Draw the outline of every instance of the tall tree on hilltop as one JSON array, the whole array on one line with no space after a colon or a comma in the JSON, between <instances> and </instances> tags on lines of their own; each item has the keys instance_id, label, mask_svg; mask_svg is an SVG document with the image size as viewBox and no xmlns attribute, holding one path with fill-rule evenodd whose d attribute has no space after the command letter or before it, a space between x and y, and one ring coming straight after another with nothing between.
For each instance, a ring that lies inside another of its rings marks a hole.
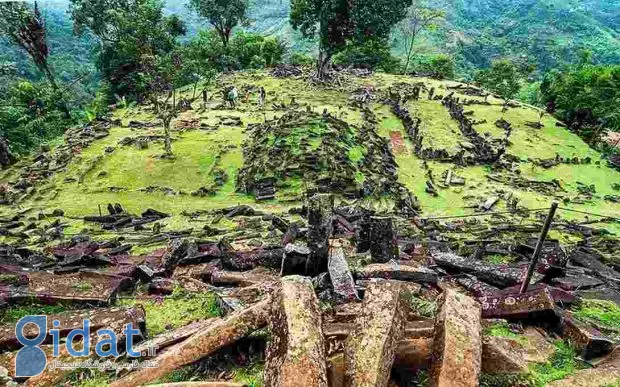
<instances>
[{"instance_id":1,"label":"tall tree on hilltop","mask_svg":"<svg viewBox=\"0 0 620 387\"><path fill-rule=\"evenodd\" d=\"M222 40L225 47L228 47L232 30L238 25L247 23L248 19L246 15L248 7L248 0L190 0L190 8L196 11L199 16L207 19L209 23L213 26Z\"/></svg>"},{"instance_id":2,"label":"tall tree on hilltop","mask_svg":"<svg viewBox=\"0 0 620 387\"><path fill-rule=\"evenodd\" d=\"M49 58L49 51L46 39L46 30L44 22L36 2L31 10L25 3L17 2L0 2L0 36L8 37L11 42L27 52L30 57L39 71L44 74L47 79L54 90L61 97L63 109L67 115L69 113L61 93L60 89L48 60Z\"/></svg>"},{"instance_id":3,"label":"tall tree on hilltop","mask_svg":"<svg viewBox=\"0 0 620 387\"><path fill-rule=\"evenodd\" d=\"M504 99L505 106L519 92L521 84L520 83L522 76L516 64L511 61L506 59L494 61L489 69L482 70L477 73L475 77L476 82L495 93Z\"/></svg>"},{"instance_id":4,"label":"tall tree on hilltop","mask_svg":"<svg viewBox=\"0 0 620 387\"><path fill-rule=\"evenodd\" d=\"M178 89L183 78L183 71L185 70L181 53L177 49L170 54L159 56L148 56L143 58L143 69L146 80L149 85L149 98L153 104L154 110L157 116L162 122L164 133L164 157L169 158L173 157L171 142L171 125L174 119L178 117L180 110L179 104L180 104Z\"/></svg>"},{"instance_id":5,"label":"tall tree on hilltop","mask_svg":"<svg viewBox=\"0 0 620 387\"><path fill-rule=\"evenodd\" d=\"M74 30L78 35L88 30L98 37L101 47L98 54L97 63L104 79L110 83L112 94L126 96L140 100L149 94L149 85L143 67L145 57L165 55L177 46L176 38L186 33L184 23L175 15L163 16L163 2L159 0L71 0L70 12L74 21Z\"/></svg>"},{"instance_id":6,"label":"tall tree on hilltop","mask_svg":"<svg viewBox=\"0 0 620 387\"><path fill-rule=\"evenodd\" d=\"M292 0L290 18L293 28L300 31L304 37L319 37L320 52L317 67L317 77L323 79L328 71L334 55L343 50L348 43L360 44L370 39L384 39L388 37L392 27L405 16L405 10L412 4L412 0Z\"/></svg>"},{"instance_id":7,"label":"tall tree on hilltop","mask_svg":"<svg viewBox=\"0 0 620 387\"><path fill-rule=\"evenodd\" d=\"M406 74L413 56L416 39L423 31L436 28L438 23L445 17L445 10L427 6L426 0L415 0L408 10L405 18L400 24L398 29L403 37L403 42L406 52L406 62L403 71Z\"/></svg>"}]
</instances>

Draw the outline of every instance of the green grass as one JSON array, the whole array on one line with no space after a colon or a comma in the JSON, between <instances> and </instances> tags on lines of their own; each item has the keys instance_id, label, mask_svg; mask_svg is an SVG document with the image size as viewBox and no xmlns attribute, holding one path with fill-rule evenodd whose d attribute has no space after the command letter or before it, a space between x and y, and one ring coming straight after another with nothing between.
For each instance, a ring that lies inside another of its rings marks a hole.
<instances>
[{"instance_id":1,"label":"green grass","mask_svg":"<svg viewBox=\"0 0 620 387\"><path fill-rule=\"evenodd\" d=\"M577 352L570 344L560 340L555 343L556 351L552 356L547 363L535 365L530 368L531 377L535 386L542 387L553 381L564 379L577 371L584 368L582 364L576 360Z\"/></svg>"},{"instance_id":2,"label":"green grass","mask_svg":"<svg viewBox=\"0 0 620 387\"><path fill-rule=\"evenodd\" d=\"M18 282L19 278L17 275L5 274L0 274L0 283L6 284L11 285L9 284L14 284Z\"/></svg>"},{"instance_id":3,"label":"green grass","mask_svg":"<svg viewBox=\"0 0 620 387\"><path fill-rule=\"evenodd\" d=\"M237 368L234 372L233 382L243 383L250 387L262 387L264 384L263 374L264 372L264 363L256 363L244 368Z\"/></svg>"},{"instance_id":4,"label":"green grass","mask_svg":"<svg viewBox=\"0 0 620 387\"><path fill-rule=\"evenodd\" d=\"M208 293L186 293L181 291L175 290L172 296L161 299L145 300L123 300L119 301L119 305L130 306L142 305L146 313L147 329L150 338L166 331L181 327L195 321L220 316L221 312L218 306L215 295Z\"/></svg>"},{"instance_id":5,"label":"green grass","mask_svg":"<svg viewBox=\"0 0 620 387\"><path fill-rule=\"evenodd\" d=\"M88 283L90 282L81 281L72 285L72 288L78 291L89 291L93 289L92 284Z\"/></svg>"},{"instance_id":6,"label":"green grass","mask_svg":"<svg viewBox=\"0 0 620 387\"><path fill-rule=\"evenodd\" d=\"M414 295L410 295L410 304L411 310L419 316L427 318L434 318L437 312L438 306L436 302L432 301L428 301L420 298Z\"/></svg>"},{"instance_id":7,"label":"green grass","mask_svg":"<svg viewBox=\"0 0 620 387\"><path fill-rule=\"evenodd\" d=\"M80 217L98 213L97 204L118 203L133 213L138 214L150 207L173 215L161 222L167 230L203 226L189 222L179 214L183 211L209 210L249 203L259 210L286 211L303 195L304 185L287 179L290 186L277 193L278 200L257 204L252 197L235 192L238 170L243 164L243 144L247 140L246 125L283 116L285 111L271 109L271 103L289 103L294 96L303 111L307 106L320 113L323 109L353 125L360 126L363 122L360 110L349 105L350 93L346 90L328 90L315 87L302 80L272 78L260 72L222 75L222 83L253 84L266 87L269 99L265 112L256 107L254 98L233 111L208 109L204 112L184 111L176 121L195 119L218 130L173 130L175 161L160 159L162 144L152 142L146 150L118 146L118 142L125 137L162 134L161 127L137 129L113 126L108 137L96 141L76 155L65 171L60 172L39 188L32 200L21 203L22 208L32 207L32 214L56 208L62 208L69 217ZM550 115L543 119L544 129L538 130L525 126L525 121L538 121L538 111L530 108L513 108L502 114L498 99L488 98L494 106L472 105L465 108L474 111L474 120L486 119L488 123L475 126L480 134L488 133L495 138L503 138L503 131L495 127L495 121L504 116L514 126L512 144L507 151L523 160L519 169L522 176L529 179L549 181L557 178L567 190L559 196L571 198L577 196L577 182L595 184L597 193L590 204L566 204L570 208L620 217L620 205L603 200L604 195L618 194L611 185L620 180L620 173L602 165L560 165L546 170L525 161L531 158L572 157L600 159L598 152L593 151L575 134L557 125ZM487 180L488 170L482 166L458 167L452 164L427 162L438 182L448 168L466 179L465 187L439 188L439 197L434 197L425 192L427 176L422 161L414 155L412 146L399 119L394 116L388 107L377 101L370 105L377 117L379 134L389 140L391 132L400 132L409 151L395 155L399 170L399 180L419 199L424 217L465 215L473 212L472 208L497 191L512 192L520 201L519 205L530 208L546 207L557 198ZM427 101L424 94L421 100L408 103L412 113L423 117L424 144L453 149L463 140L454 121L439 101ZM450 82L378 73L368 78L352 79L349 85L353 89L363 86L373 86L379 94L396 83L421 81L445 95ZM141 106L129 106L114 113L126 125L131 120L154 121L153 113ZM189 195L192 191L213 185L214 171L221 167L229 178L213 197L202 198ZM302 127L284 141L294 146L311 131L321 132L321 127ZM353 164L360 161L366 149L362 143L347 150L349 159ZM168 187L181 194L171 196L158 192L149 193L138 191L149 186ZM240 117L245 127L231 127L218 125L227 116ZM93 225L69 219L71 233L79 232L85 227L98 229ZM65 178L75 178L88 169L98 157L102 160L84 176L83 183L65 182ZM560 212L558 216L570 220L584 220L584 215ZM620 234L620 223L595 225ZM17 167L2 172L2 179L19 176ZM2 207L2 215L12 216L18 208ZM501 212L507 208L502 200L494 209ZM110 192L108 187L122 187L123 192ZM357 173L354 180L361 184L365 177ZM105 153L107 147L116 147L113 153ZM215 168L218 154L222 158ZM312 139L312 144L318 146L318 140ZM7 239L0 236L0 243Z\"/></svg>"},{"instance_id":8,"label":"green grass","mask_svg":"<svg viewBox=\"0 0 620 387\"><path fill-rule=\"evenodd\" d=\"M506 255L493 254L491 255L487 255L482 258L486 262L494 264L507 264L512 263L514 262L514 258L510 256Z\"/></svg>"},{"instance_id":9,"label":"green grass","mask_svg":"<svg viewBox=\"0 0 620 387\"><path fill-rule=\"evenodd\" d=\"M82 387L102 387L109 386L110 382L111 375L102 371L95 369L79 369L74 371L64 379L65 385L70 385Z\"/></svg>"},{"instance_id":10,"label":"green grass","mask_svg":"<svg viewBox=\"0 0 620 387\"><path fill-rule=\"evenodd\" d=\"M594 323L598 326L607 329L615 331L620 333L620 307L616 304L614 302L602 300L590 300L584 299L580 305L574 310L574 315L576 318L585 322L590 322Z\"/></svg>"},{"instance_id":11,"label":"green grass","mask_svg":"<svg viewBox=\"0 0 620 387\"><path fill-rule=\"evenodd\" d=\"M483 373L480 377L480 387L513 387L517 386L522 387L536 387L536 384L528 374L485 374Z\"/></svg>"},{"instance_id":12,"label":"green grass","mask_svg":"<svg viewBox=\"0 0 620 387\"><path fill-rule=\"evenodd\" d=\"M520 344L525 346L529 344L527 337L513 332L510 329L507 323L501 322L493 325L489 327L484 330L484 335L489 336L503 337L517 341Z\"/></svg>"},{"instance_id":13,"label":"green grass","mask_svg":"<svg viewBox=\"0 0 620 387\"><path fill-rule=\"evenodd\" d=\"M182 368L174 370L165 376L157 380L154 384L159 383L163 384L170 383L178 383L182 382L195 381L195 371L192 366L187 366Z\"/></svg>"},{"instance_id":14,"label":"green grass","mask_svg":"<svg viewBox=\"0 0 620 387\"><path fill-rule=\"evenodd\" d=\"M408 107L411 114L422 119L420 130L423 140L422 144L423 148L445 149L450 153L456 153L460 148L459 143L468 141L463 136L456 121L452 119L448 110L442 105L441 101L430 101L426 98L422 98L418 101L411 102Z\"/></svg>"},{"instance_id":15,"label":"green grass","mask_svg":"<svg viewBox=\"0 0 620 387\"><path fill-rule=\"evenodd\" d=\"M56 314L75 309L75 307L67 305L42 305L34 303L29 303L31 304L11 306L0 312L0 324L14 324L22 318L31 315L47 315Z\"/></svg>"}]
</instances>

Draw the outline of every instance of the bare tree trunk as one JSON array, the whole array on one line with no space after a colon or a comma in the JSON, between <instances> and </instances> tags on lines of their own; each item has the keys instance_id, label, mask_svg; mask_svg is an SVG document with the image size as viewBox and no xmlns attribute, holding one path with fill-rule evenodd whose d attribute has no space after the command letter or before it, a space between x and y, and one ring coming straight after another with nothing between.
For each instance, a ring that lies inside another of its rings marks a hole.
<instances>
[{"instance_id":1,"label":"bare tree trunk","mask_svg":"<svg viewBox=\"0 0 620 387\"><path fill-rule=\"evenodd\" d=\"M319 56L319 58L317 66L317 78L323 80L325 77L330 64L331 64L332 55L328 53L322 51Z\"/></svg>"},{"instance_id":2,"label":"bare tree trunk","mask_svg":"<svg viewBox=\"0 0 620 387\"><path fill-rule=\"evenodd\" d=\"M413 51L416 34L412 34L411 37L411 39L408 51L406 63L404 67L403 74L406 74L411 60L411 58Z\"/></svg>"},{"instance_id":3,"label":"bare tree trunk","mask_svg":"<svg viewBox=\"0 0 620 387\"><path fill-rule=\"evenodd\" d=\"M194 101L196 97L196 93L199 81L195 82L193 90L192 101Z\"/></svg>"},{"instance_id":4,"label":"bare tree trunk","mask_svg":"<svg viewBox=\"0 0 620 387\"><path fill-rule=\"evenodd\" d=\"M47 79L50 84L60 100L60 107L66 118L70 118L70 112L62 90L60 88L52 71L46 61L45 63L41 64L39 69L43 72Z\"/></svg>"},{"instance_id":5,"label":"bare tree trunk","mask_svg":"<svg viewBox=\"0 0 620 387\"><path fill-rule=\"evenodd\" d=\"M164 118L163 117L164 133L164 145L165 155L168 156L173 156L171 145L170 127L172 119L172 115L171 115Z\"/></svg>"}]
</instances>

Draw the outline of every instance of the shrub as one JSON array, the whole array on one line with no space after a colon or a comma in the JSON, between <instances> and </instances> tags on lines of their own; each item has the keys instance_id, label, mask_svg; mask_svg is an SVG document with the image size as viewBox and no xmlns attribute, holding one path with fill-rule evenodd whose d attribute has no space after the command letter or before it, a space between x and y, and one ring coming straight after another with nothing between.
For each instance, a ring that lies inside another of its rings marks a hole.
<instances>
[{"instance_id":1,"label":"shrub","mask_svg":"<svg viewBox=\"0 0 620 387\"><path fill-rule=\"evenodd\" d=\"M276 37L266 37L260 34L239 32L233 36L228 47L224 47L218 35L213 31L202 31L182 50L192 60L202 62L208 62L211 67L220 71L229 71L272 66L282 62L287 49L286 45Z\"/></svg>"},{"instance_id":2,"label":"shrub","mask_svg":"<svg viewBox=\"0 0 620 387\"><path fill-rule=\"evenodd\" d=\"M603 135L604 131L597 130L596 127L603 127L615 131L620 131L620 65L600 65L596 66L587 64L561 71L553 71L545 75L540 90L542 103L546 104L549 110L566 122L578 133L587 140L591 131L599 134L591 137L589 142L596 142L599 135Z\"/></svg>"},{"instance_id":3,"label":"shrub","mask_svg":"<svg viewBox=\"0 0 620 387\"><path fill-rule=\"evenodd\" d=\"M455 63L453 58L444 54L439 54L423 57L415 64L414 68L415 72L419 72L429 74L435 78L440 79L452 79L455 75Z\"/></svg>"},{"instance_id":4,"label":"shrub","mask_svg":"<svg viewBox=\"0 0 620 387\"><path fill-rule=\"evenodd\" d=\"M361 44L357 44L351 43L341 52L334 57L334 64L348 67L378 69L387 72L397 72L400 67L400 60L391 54L389 45L386 41L378 39L373 39Z\"/></svg>"},{"instance_id":5,"label":"shrub","mask_svg":"<svg viewBox=\"0 0 620 387\"><path fill-rule=\"evenodd\" d=\"M311 66L315 64L316 60L312 57L309 55L304 54L300 53L293 53L289 59L289 63L293 65L304 66Z\"/></svg>"},{"instance_id":6,"label":"shrub","mask_svg":"<svg viewBox=\"0 0 620 387\"><path fill-rule=\"evenodd\" d=\"M66 117L55 92L47 83L37 83L21 80L9 86L7 93L0 102L0 137L7 138L11 154L15 156L24 154L43 143L63 134L65 129L75 124L80 117Z\"/></svg>"}]
</instances>

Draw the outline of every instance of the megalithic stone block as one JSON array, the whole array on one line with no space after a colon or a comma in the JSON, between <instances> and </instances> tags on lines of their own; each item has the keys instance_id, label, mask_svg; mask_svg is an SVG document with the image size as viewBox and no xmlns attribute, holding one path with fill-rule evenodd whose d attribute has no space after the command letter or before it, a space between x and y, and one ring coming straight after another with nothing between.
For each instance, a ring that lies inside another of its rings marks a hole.
<instances>
[{"instance_id":1,"label":"megalithic stone block","mask_svg":"<svg viewBox=\"0 0 620 387\"><path fill-rule=\"evenodd\" d=\"M366 387L385 387L388 383L397 345L404 333L404 327L407 302L402 284L388 281L378 281L370 284L366 290L361 313L357 318L355 324L354 334L350 335L345 344L345 359L346 365L345 386Z\"/></svg>"},{"instance_id":2,"label":"megalithic stone block","mask_svg":"<svg viewBox=\"0 0 620 387\"><path fill-rule=\"evenodd\" d=\"M516 293L499 294L480 297L479 300L482 305L482 316L485 318L494 318L521 319L537 317L552 320L556 320L555 303L553 297L547 287L541 287L522 294Z\"/></svg>"},{"instance_id":3,"label":"megalithic stone block","mask_svg":"<svg viewBox=\"0 0 620 387\"><path fill-rule=\"evenodd\" d=\"M217 319L205 329L196 333L181 343L171 348L167 351L157 356L155 360L159 364L159 368L144 368L130 373L126 376L109 384L113 387L131 387L145 385L164 376L174 370L197 361L212 354L222 348L235 342L253 332L267 325L271 302L268 298L244 310L236 312L223 319Z\"/></svg>"},{"instance_id":4,"label":"megalithic stone block","mask_svg":"<svg viewBox=\"0 0 620 387\"><path fill-rule=\"evenodd\" d=\"M360 269L357 273L357 278L362 279L382 278L387 280L410 281L421 283L436 284L438 280L436 272L426 268L410 265L406 262L402 262L393 261L393 262L381 264L370 264Z\"/></svg>"},{"instance_id":5,"label":"megalithic stone block","mask_svg":"<svg viewBox=\"0 0 620 387\"><path fill-rule=\"evenodd\" d=\"M315 386L328 387L324 340L321 323L321 315L318 302L310 279L298 276L290 276L282 279L280 288L276 291L269 321L269 326L272 338L267 347L264 381L266 387L311 387Z\"/></svg>"},{"instance_id":6,"label":"megalithic stone block","mask_svg":"<svg viewBox=\"0 0 620 387\"><path fill-rule=\"evenodd\" d=\"M398 248L396 236L394 232L392 218L388 217L371 217L370 224L370 250L373 263L386 263L392 260L398 260Z\"/></svg>"},{"instance_id":7,"label":"megalithic stone block","mask_svg":"<svg viewBox=\"0 0 620 387\"><path fill-rule=\"evenodd\" d=\"M309 227L307 235L308 243L311 253L306 266L306 275L316 275L325 271L327 267L329 248L329 239L332 233L332 226L333 196L325 194L319 194L311 197L308 202L308 223Z\"/></svg>"},{"instance_id":8,"label":"megalithic stone block","mask_svg":"<svg viewBox=\"0 0 620 387\"><path fill-rule=\"evenodd\" d=\"M433 344L433 362L430 375L429 386L434 387L477 387L479 383L479 378L481 367L482 344L481 335L481 307L474 299L450 289L446 289L440 298L439 303L440 308L435 323L435 334Z\"/></svg>"},{"instance_id":9,"label":"megalithic stone block","mask_svg":"<svg viewBox=\"0 0 620 387\"><path fill-rule=\"evenodd\" d=\"M612 340L596 329L589 327L585 324L575 319L570 312L564 312L561 318L561 332L564 338L571 341L581 353L581 356L586 360L588 360L608 354L613 350L614 344Z\"/></svg>"},{"instance_id":10,"label":"megalithic stone block","mask_svg":"<svg viewBox=\"0 0 620 387\"><path fill-rule=\"evenodd\" d=\"M335 293L345 299L350 300L357 299L358 297L355 287L355 283L344 254L344 250L341 248L334 248L330 250L328 266L328 271Z\"/></svg>"}]
</instances>

